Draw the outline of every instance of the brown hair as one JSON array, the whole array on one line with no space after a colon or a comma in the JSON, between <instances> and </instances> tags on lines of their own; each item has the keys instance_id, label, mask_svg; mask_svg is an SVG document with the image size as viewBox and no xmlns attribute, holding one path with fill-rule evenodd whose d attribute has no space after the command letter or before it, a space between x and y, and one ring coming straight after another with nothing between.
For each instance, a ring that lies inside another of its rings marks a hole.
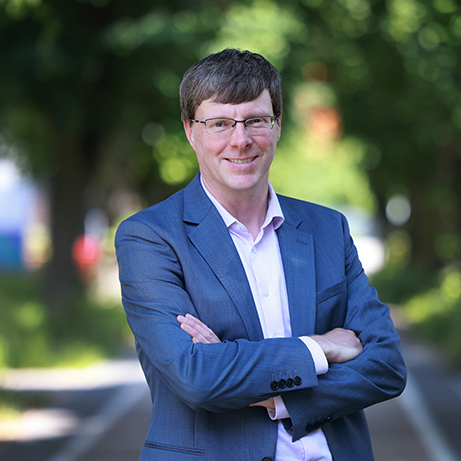
<instances>
[{"instance_id":1,"label":"brown hair","mask_svg":"<svg viewBox=\"0 0 461 461\"><path fill-rule=\"evenodd\" d=\"M235 49L226 49L218 53L207 56L187 70L183 78L180 88L181 120L185 121L194 118L197 107L205 100L212 98L214 102L225 104L239 104L257 99L266 88L270 93L274 115L282 113L282 102L281 79L277 70L261 55L247 51L242 51Z\"/></svg>"}]
</instances>

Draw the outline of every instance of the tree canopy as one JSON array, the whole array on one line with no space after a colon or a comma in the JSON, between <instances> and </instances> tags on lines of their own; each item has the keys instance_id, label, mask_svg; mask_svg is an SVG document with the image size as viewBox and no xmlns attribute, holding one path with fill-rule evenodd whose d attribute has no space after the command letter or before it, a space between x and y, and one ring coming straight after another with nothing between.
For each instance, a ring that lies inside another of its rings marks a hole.
<instances>
[{"instance_id":1,"label":"tree canopy","mask_svg":"<svg viewBox=\"0 0 461 461\"><path fill-rule=\"evenodd\" d=\"M147 205L162 199L189 181L198 168L194 156L182 132L177 89L184 71L202 56L229 46L262 53L281 71L285 99L282 137L270 180L279 192L334 206L351 206L377 213L383 224L383 235L388 236L394 258L400 264L415 262L429 272L459 260L461 253L460 212L461 202L461 95L460 80L461 10L454 0L279 0L172 2L105 0L0 0L0 130L7 143L18 147L34 175L51 186L54 257L49 266L49 290L60 305L75 283L70 255L71 242L82 232L85 212L93 206L105 207L112 221L125 209L113 198L121 191L136 191ZM388 219L392 204L403 215L412 208L408 221Z\"/></svg>"}]
</instances>

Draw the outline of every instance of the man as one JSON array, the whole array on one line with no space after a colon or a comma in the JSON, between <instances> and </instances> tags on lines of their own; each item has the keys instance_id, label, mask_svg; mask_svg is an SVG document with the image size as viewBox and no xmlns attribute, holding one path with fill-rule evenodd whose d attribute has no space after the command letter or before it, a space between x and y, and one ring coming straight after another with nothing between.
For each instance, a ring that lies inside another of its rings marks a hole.
<instances>
[{"instance_id":1,"label":"man","mask_svg":"<svg viewBox=\"0 0 461 461\"><path fill-rule=\"evenodd\" d=\"M398 339L387 307L378 300L362 269L344 216L324 207L276 195L267 181L281 131L282 100L279 74L261 55L229 49L204 58L185 73L180 92L184 129L199 162L200 174L184 189L163 202L138 213L121 224L116 238L123 302L136 342L138 355L151 391L153 405L152 418L140 460L173 461L209 460L230 461L373 460L373 456L363 408L401 394L405 383L405 370Z\"/></svg>"}]
</instances>

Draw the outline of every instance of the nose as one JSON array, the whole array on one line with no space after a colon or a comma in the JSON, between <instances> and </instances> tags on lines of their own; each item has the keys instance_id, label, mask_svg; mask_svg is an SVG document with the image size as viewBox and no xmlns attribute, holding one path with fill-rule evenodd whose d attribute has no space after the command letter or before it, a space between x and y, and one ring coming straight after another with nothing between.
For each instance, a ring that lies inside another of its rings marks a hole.
<instances>
[{"instance_id":1,"label":"nose","mask_svg":"<svg viewBox=\"0 0 461 461\"><path fill-rule=\"evenodd\" d=\"M246 147L252 143L252 138L247 129L244 125L244 123L237 123L232 132L231 141L232 145L241 149Z\"/></svg>"}]
</instances>

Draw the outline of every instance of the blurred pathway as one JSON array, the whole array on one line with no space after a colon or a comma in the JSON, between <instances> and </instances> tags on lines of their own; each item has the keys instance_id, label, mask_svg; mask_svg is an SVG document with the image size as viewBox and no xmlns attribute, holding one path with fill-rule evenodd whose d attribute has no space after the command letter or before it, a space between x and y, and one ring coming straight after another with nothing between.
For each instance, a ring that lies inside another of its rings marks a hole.
<instances>
[{"instance_id":1,"label":"blurred pathway","mask_svg":"<svg viewBox=\"0 0 461 461\"><path fill-rule=\"evenodd\" d=\"M65 380L53 390L55 417L61 416L61 427L68 428L67 432L46 438L39 437L20 442L0 442L0 461L137 461L143 444L149 421L151 406L147 388L137 361L133 358L92 368L90 372L79 373L78 382L74 382L70 372ZM375 453L375 461L461 461L461 438L459 434L461 423L461 374L452 372L441 356L431 348L419 343L403 330L402 343L409 372L409 380L406 390L399 398L376 405L366 410ZM26 381L44 389L46 379L30 378ZM64 425L66 414L73 416ZM92 375L94 384L88 386Z\"/></svg>"},{"instance_id":2,"label":"blurred pathway","mask_svg":"<svg viewBox=\"0 0 461 461\"><path fill-rule=\"evenodd\" d=\"M130 413L139 401L147 397L147 388L137 358L131 357L102 363L82 369L11 370L0 377L0 387L6 389L33 395L34 400L38 401L43 408L27 411L21 419L0 423L0 461L45 461L58 460L73 461L86 454L106 433L110 432L116 422L120 421Z\"/></svg>"},{"instance_id":3,"label":"blurred pathway","mask_svg":"<svg viewBox=\"0 0 461 461\"><path fill-rule=\"evenodd\" d=\"M376 461L461 461L461 373L453 370L448 366L443 356L432 348L417 341L405 331L401 331L402 346L408 371L408 382L405 390L400 397L374 406L366 410L375 454Z\"/></svg>"}]
</instances>

